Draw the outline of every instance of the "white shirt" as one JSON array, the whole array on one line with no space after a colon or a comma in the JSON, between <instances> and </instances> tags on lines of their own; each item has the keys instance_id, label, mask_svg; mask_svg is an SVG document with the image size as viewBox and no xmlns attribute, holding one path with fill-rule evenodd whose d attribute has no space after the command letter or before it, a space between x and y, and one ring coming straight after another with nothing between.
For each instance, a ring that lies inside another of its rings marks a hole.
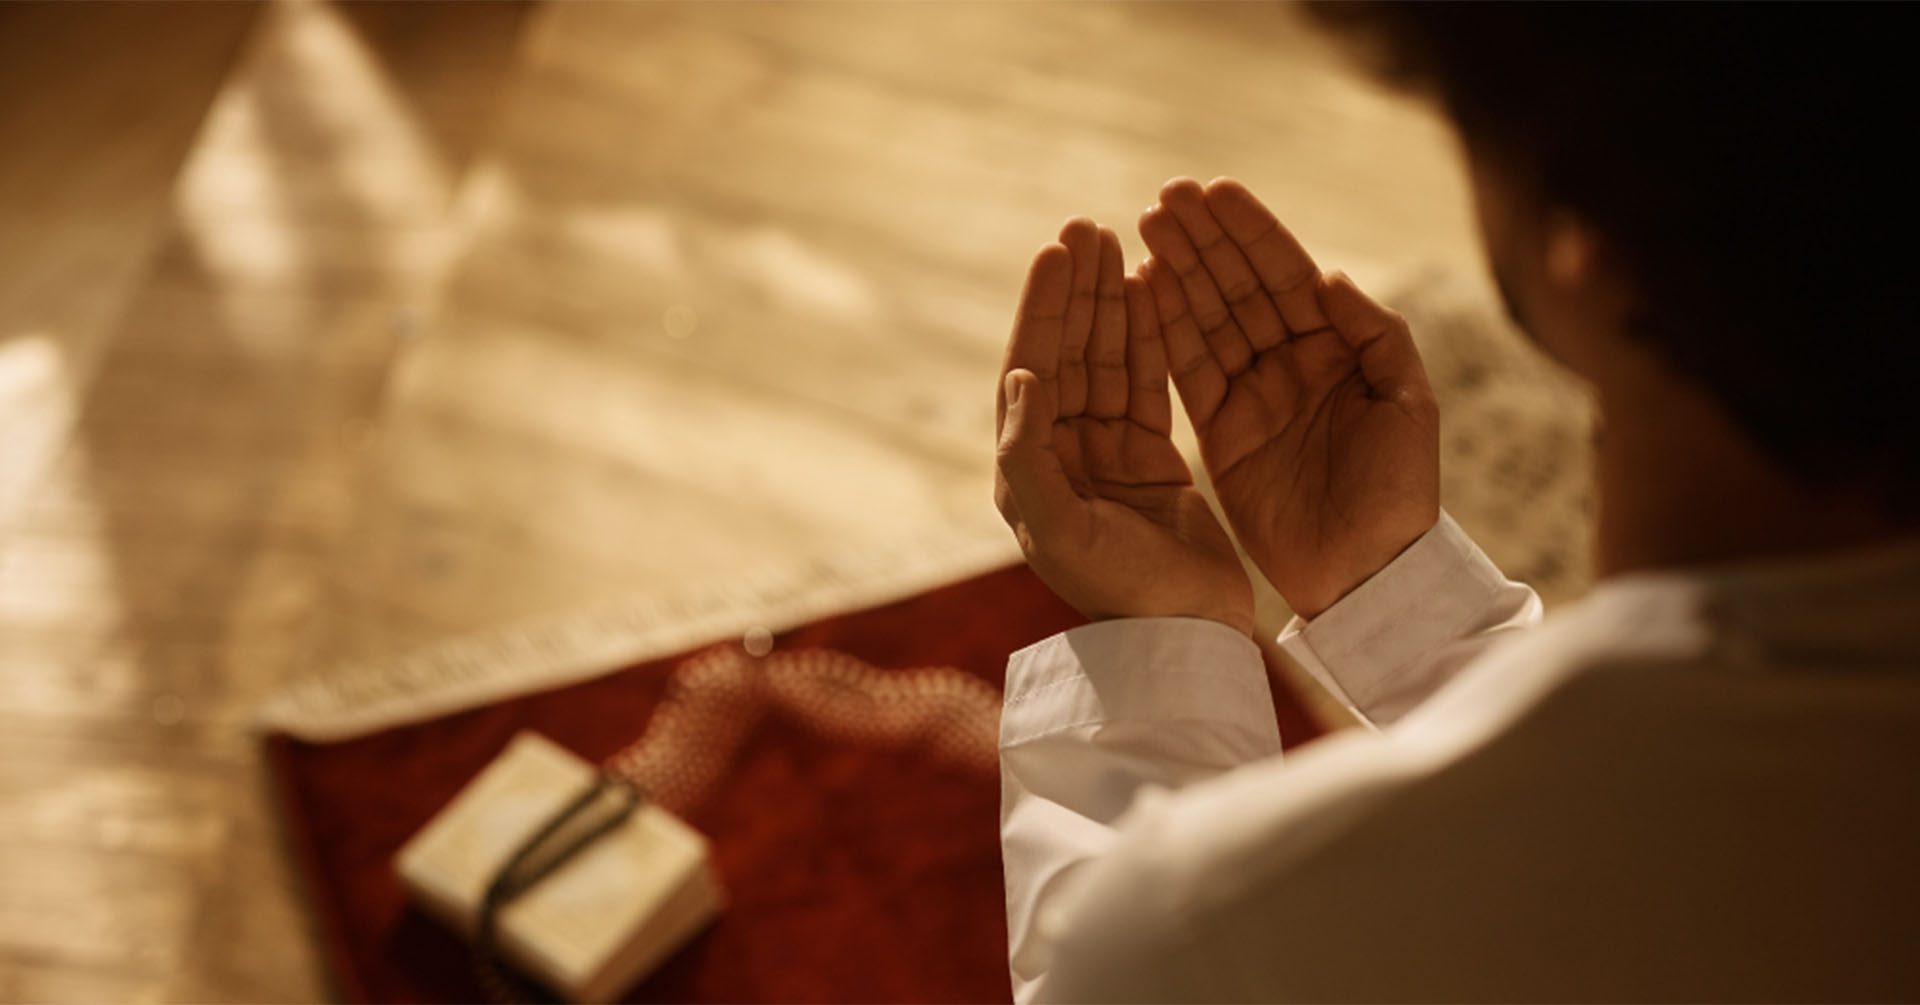
<instances>
[{"instance_id":1,"label":"white shirt","mask_svg":"<svg viewBox=\"0 0 1920 1005\"><path fill-rule=\"evenodd\" d=\"M1166 618L1100 622L1049 638L1010 657L1002 731L1002 827L1012 974L1016 1000L1920 999L1920 546L1770 565L1616 577L1544 622L1532 591L1506 579L1446 516L1390 566L1310 623L1290 623L1280 644L1373 726L1326 737L1283 760L1263 664L1253 641L1211 621Z\"/></svg>"}]
</instances>

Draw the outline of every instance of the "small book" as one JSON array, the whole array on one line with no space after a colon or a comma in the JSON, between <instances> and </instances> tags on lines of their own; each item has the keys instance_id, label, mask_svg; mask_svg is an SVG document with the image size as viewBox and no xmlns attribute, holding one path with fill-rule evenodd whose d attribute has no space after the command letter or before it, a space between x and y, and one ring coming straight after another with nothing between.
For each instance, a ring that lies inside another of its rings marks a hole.
<instances>
[{"instance_id":1,"label":"small book","mask_svg":"<svg viewBox=\"0 0 1920 1005\"><path fill-rule=\"evenodd\" d=\"M597 1002L616 1000L710 922L723 906L723 894L712 869L707 840L680 818L645 801L625 819L497 911L495 941L499 953L522 970L572 1001ZM599 775L594 765L540 735L524 731L398 852L396 868L414 898L429 914L473 937L488 887L517 850L593 785Z\"/></svg>"}]
</instances>

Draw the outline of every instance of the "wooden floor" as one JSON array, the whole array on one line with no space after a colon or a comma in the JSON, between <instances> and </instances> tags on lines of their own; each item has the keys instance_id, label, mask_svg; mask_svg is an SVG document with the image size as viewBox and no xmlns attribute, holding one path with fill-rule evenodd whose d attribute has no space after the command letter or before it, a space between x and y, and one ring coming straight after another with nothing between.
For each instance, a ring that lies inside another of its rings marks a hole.
<instances>
[{"instance_id":1,"label":"wooden floor","mask_svg":"<svg viewBox=\"0 0 1920 1005\"><path fill-rule=\"evenodd\" d=\"M281 681L524 617L735 578L767 565L873 546L933 527L990 521L991 386L1024 261L1069 214L1114 223L1137 259L1130 223L1166 176L1235 174L1263 193L1325 262L1373 282L1422 265L1478 275L1462 183L1446 135L1425 112L1362 83L1284 8L1259 5L344 5L305 0L273 5L0 5L0 557L0 1000L290 1000L328 997L254 757L248 712Z\"/></svg>"}]
</instances>

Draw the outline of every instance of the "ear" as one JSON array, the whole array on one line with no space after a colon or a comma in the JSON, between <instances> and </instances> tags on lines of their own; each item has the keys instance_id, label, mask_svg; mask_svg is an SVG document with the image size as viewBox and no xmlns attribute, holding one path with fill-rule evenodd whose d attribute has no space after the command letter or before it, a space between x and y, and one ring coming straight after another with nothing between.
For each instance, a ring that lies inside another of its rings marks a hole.
<instances>
[{"instance_id":1,"label":"ear","mask_svg":"<svg viewBox=\"0 0 1920 1005\"><path fill-rule=\"evenodd\" d=\"M1543 271L1548 282L1566 292L1574 292L1591 286L1600 279L1601 253L1599 237L1591 226L1573 214L1560 211L1550 214L1545 225L1543 248Z\"/></svg>"}]
</instances>

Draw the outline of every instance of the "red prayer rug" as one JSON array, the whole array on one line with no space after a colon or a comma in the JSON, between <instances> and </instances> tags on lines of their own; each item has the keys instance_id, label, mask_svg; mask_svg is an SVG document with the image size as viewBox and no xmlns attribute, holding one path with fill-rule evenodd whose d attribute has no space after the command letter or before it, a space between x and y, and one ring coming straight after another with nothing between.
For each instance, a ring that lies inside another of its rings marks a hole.
<instances>
[{"instance_id":1,"label":"red prayer rug","mask_svg":"<svg viewBox=\"0 0 1920 1005\"><path fill-rule=\"evenodd\" d=\"M709 839L729 904L719 919L632 991L631 1001L933 1002L1009 1000L1005 919L998 841L999 784L993 771L922 744L879 744L843 730L821 730L789 717L765 715L741 737L718 783L686 815ZM425 1002L482 1000L465 941L412 907L392 864L395 852L523 729L535 730L597 764L643 733L678 667L712 646L641 663L584 681L335 742L312 742L273 732L265 741L291 842L341 995L354 1001ZM834 651L886 670L954 667L1000 689L1009 652L1083 622L1023 565L995 571L898 602L818 621L773 637L776 652ZM1271 667L1281 737L1291 748L1321 731Z\"/></svg>"}]
</instances>

